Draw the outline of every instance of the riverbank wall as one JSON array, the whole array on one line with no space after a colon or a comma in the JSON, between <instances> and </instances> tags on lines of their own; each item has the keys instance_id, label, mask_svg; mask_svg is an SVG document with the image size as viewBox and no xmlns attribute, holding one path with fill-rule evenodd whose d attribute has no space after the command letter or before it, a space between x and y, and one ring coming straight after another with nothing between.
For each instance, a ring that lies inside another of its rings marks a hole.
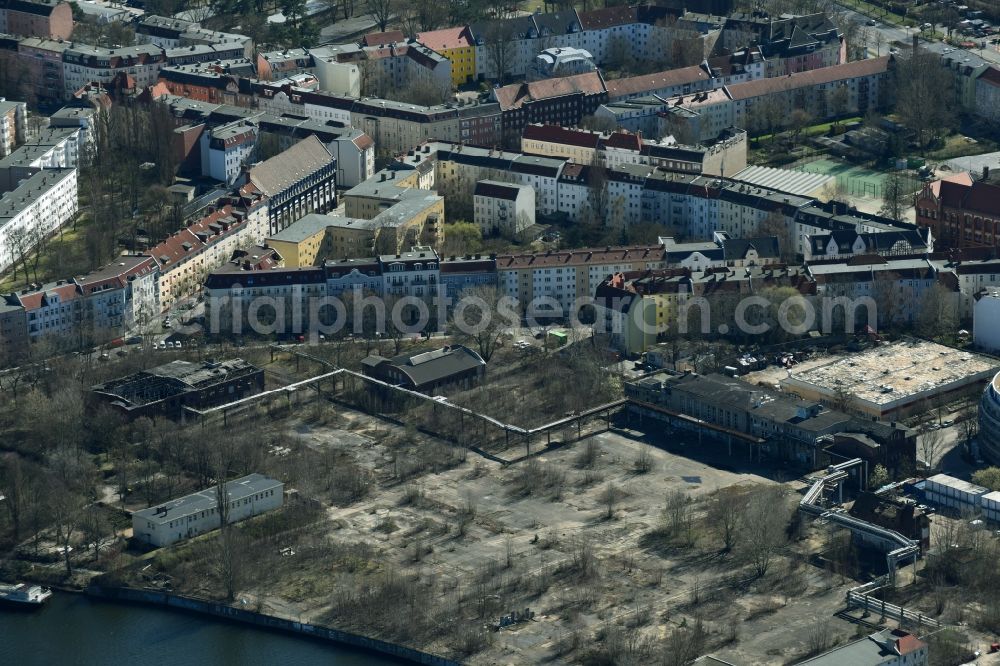
<instances>
[{"instance_id":1,"label":"riverbank wall","mask_svg":"<svg viewBox=\"0 0 1000 666\"><path fill-rule=\"evenodd\" d=\"M92 585L84 590L85 594L102 600L137 603L164 606L183 611L208 615L258 627L306 636L383 654L428 666L461 666L459 662L403 646L331 628L299 622L226 605L160 591Z\"/></svg>"}]
</instances>

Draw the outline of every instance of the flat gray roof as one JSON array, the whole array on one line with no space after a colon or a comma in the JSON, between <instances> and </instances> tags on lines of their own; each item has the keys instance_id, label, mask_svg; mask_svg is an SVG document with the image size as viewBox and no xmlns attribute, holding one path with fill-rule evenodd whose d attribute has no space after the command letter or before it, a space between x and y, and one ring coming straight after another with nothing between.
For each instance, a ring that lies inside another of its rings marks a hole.
<instances>
[{"instance_id":1,"label":"flat gray roof","mask_svg":"<svg viewBox=\"0 0 1000 666\"><path fill-rule=\"evenodd\" d=\"M212 487L168 502L164 504L133 512L133 516L155 523L161 524L180 519L199 512L214 509L218 506L216 488ZM226 483L226 493L229 501L238 501L260 492L282 486L282 482L258 473L254 473Z\"/></svg>"}]
</instances>

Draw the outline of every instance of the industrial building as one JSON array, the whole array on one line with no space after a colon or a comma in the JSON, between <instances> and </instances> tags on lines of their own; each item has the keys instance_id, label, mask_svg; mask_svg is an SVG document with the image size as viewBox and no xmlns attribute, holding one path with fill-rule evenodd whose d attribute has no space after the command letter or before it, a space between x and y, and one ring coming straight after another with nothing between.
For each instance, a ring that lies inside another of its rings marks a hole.
<instances>
[{"instance_id":1,"label":"industrial building","mask_svg":"<svg viewBox=\"0 0 1000 666\"><path fill-rule=\"evenodd\" d=\"M984 390L979 403L978 416L979 422L977 443L979 455L994 464L1000 464L1000 373L989 382Z\"/></svg>"},{"instance_id":2,"label":"industrial building","mask_svg":"<svg viewBox=\"0 0 1000 666\"><path fill-rule=\"evenodd\" d=\"M1000 348L1000 289L993 287L988 287L973 295L973 340L976 347L986 351L996 353Z\"/></svg>"},{"instance_id":3,"label":"industrial building","mask_svg":"<svg viewBox=\"0 0 1000 666\"><path fill-rule=\"evenodd\" d=\"M162 505L137 511L132 514L133 536L139 542L158 547L165 546L220 528L221 520L218 488L211 487L206 489L168 502ZM226 483L225 488L228 504L228 523L234 523L280 507L283 502L283 482L255 473Z\"/></svg>"},{"instance_id":4,"label":"industrial building","mask_svg":"<svg viewBox=\"0 0 1000 666\"><path fill-rule=\"evenodd\" d=\"M132 417L161 415L179 416L185 407L203 408L236 400L264 390L264 371L239 358L220 362L208 361L200 364L179 360L92 387L91 394Z\"/></svg>"},{"instance_id":5,"label":"industrial building","mask_svg":"<svg viewBox=\"0 0 1000 666\"><path fill-rule=\"evenodd\" d=\"M929 662L928 645L913 635L900 629L885 629L866 637L798 663L803 666L842 666L848 664L855 666L926 666Z\"/></svg>"},{"instance_id":6,"label":"industrial building","mask_svg":"<svg viewBox=\"0 0 1000 666\"><path fill-rule=\"evenodd\" d=\"M479 380L485 373L486 363L478 353L462 345L451 345L435 350L387 358L374 353L362 360L362 370L365 375L412 390L430 392L439 387L458 384L467 387Z\"/></svg>"},{"instance_id":7,"label":"industrial building","mask_svg":"<svg viewBox=\"0 0 1000 666\"><path fill-rule=\"evenodd\" d=\"M860 415L883 420L895 420L920 411L926 411L929 405L949 400L965 392L976 389L996 372L996 364L987 358L964 351L921 340L911 340L876 347L800 371L792 369L788 377L780 382L781 389L805 399L839 407Z\"/></svg>"},{"instance_id":8,"label":"industrial building","mask_svg":"<svg viewBox=\"0 0 1000 666\"><path fill-rule=\"evenodd\" d=\"M898 424L859 418L781 393L718 374L676 373L662 372L625 384L629 414L654 423L665 423L674 429L696 433L699 443L706 438L725 444L731 456L735 450L749 451L750 456L789 460L814 468L850 457L862 458L871 466L882 464L891 470L909 469L916 462L915 432Z\"/></svg>"}]
</instances>

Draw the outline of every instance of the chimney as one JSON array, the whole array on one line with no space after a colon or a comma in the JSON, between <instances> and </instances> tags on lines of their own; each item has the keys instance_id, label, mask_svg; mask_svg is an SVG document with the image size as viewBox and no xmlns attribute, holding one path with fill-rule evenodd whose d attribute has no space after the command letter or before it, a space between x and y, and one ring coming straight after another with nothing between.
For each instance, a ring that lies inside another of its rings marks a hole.
<instances>
[{"instance_id":1,"label":"chimney","mask_svg":"<svg viewBox=\"0 0 1000 666\"><path fill-rule=\"evenodd\" d=\"M989 177L989 172L990 170L988 165L984 165L982 169L982 180L984 181L988 181Z\"/></svg>"},{"instance_id":2,"label":"chimney","mask_svg":"<svg viewBox=\"0 0 1000 666\"><path fill-rule=\"evenodd\" d=\"M919 47L919 37L917 33L914 33L912 37L913 54L916 55Z\"/></svg>"}]
</instances>

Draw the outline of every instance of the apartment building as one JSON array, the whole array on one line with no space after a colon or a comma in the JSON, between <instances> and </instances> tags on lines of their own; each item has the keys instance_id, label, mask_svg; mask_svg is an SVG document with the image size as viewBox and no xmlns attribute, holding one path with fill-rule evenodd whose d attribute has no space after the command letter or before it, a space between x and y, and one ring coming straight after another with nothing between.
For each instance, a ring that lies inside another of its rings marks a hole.
<instances>
[{"instance_id":1,"label":"apartment building","mask_svg":"<svg viewBox=\"0 0 1000 666\"><path fill-rule=\"evenodd\" d=\"M717 52L735 52L748 46L748 35L759 50L768 68L767 76L781 76L806 70L833 66L847 62L846 43L836 26L824 12L800 16L775 19L765 15L735 14L726 19L721 35L716 45Z\"/></svg>"},{"instance_id":2,"label":"apartment building","mask_svg":"<svg viewBox=\"0 0 1000 666\"><path fill-rule=\"evenodd\" d=\"M451 64L451 81L453 86L457 87L465 84L473 80L476 74L476 51L472 33L467 25L437 30L421 32L416 35L417 41L448 59Z\"/></svg>"},{"instance_id":3,"label":"apartment building","mask_svg":"<svg viewBox=\"0 0 1000 666\"><path fill-rule=\"evenodd\" d=\"M274 324L277 331L300 333L307 331L310 321L303 315L313 312L313 305L322 304L320 299L348 294L374 295L381 297L420 299L431 305L440 292L440 260L432 248L417 246L406 252L354 259L328 261L316 267L279 268L268 270L233 270L227 267L210 273L205 281L204 292L207 298L207 320L220 322L221 330L232 330L235 325L240 331L247 321L248 310L255 298L266 297L280 301L287 316ZM327 319L329 312L317 312L325 326L335 322ZM233 314L237 303L241 309L239 315ZM299 317L292 317L293 312L304 313ZM436 313L429 308L428 312L433 317ZM408 306L406 314L414 314Z\"/></svg>"},{"instance_id":4,"label":"apartment building","mask_svg":"<svg viewBox=\"0 0 1000 666\"><path fill-rule=\"evenodd\" d=\"M253 50L253 40L245 34L219 32L203 28L197 22L149 14L144 14L134 24L135 34L144 36L150 43L165 49L171 49L196 45L236 45L244 50L243 57L251 57Z\"/></svg>"},{"instance_id":5,"label":"apartment building","mask_svg":"<svg viewBox=\"0 0 1000 666\"><path fill-rule=\"evenodd\" d=\"M523 310L534 303L539 315L561 316L575 316L581 306L592 298L598 285L611 274L662 268L664 264L663 248L658 245L567 251L553 251L535 254L501 255L496 257L497 285L501 293L517 301Z\"/></svg>"},{"instance_id":6,"label":"apartment building","mask_svg":"<svg viewBox=\"0 0 1000 666\"><path fill-rule=\"evenodd\" d=\"M201 174L230 186L234 185L243 174L248 164L256 153L258 130L256 126L241 119L227 125L223 125L202 133L200 140L201 164Z\"/></svg>"},{"instance_id":7,"label":"apartment building","mask_svg":"<svg viewBox=\"0 0 1000 666\"><path fill-rule=\"evenodd\" d=\"M435 90L444 95L452 86L451 63L449 59L415 40L410 39L397 42L367 46L362 49L365 59L360 64L363 73L362 94L372 94L377 90L403 89L407 87Z\"/></svg>"},{"instance_id":8,"label":"apartment building","mask_svg":"<svg viewBox=\"0 0 1000 666\"><path fill-rule=\"evenodd\" d=\"M49 128L70 128L79 129L77 157L78 161L87 164L94 154L97 128L96 123L98 112L94 107L83 107L67 106L56 111L49 118Z\"/></svg>"},{"instance_id":9,"label":"apartment building","mask_svg":"<svg viewBox=\"0 0 1000 666\"><path fill-rule=\"evenodd\" d=\"M0 8L0 32L12 35L58 40L69 40L74 27L72 7L69 3L53 0L6 0Z\"/></svg>"},{"instance_id":10,"label":"apartment building","mask_svg":"<svg viewBox=\"0 0 1000 666\"><path fill-rule=\"evenodd\" d=\"M535 189L527 185L520 185L491 180L483 180L476 183L473 195L474 220L484 235L501 235L513 239L535 223Z\"/></svg>"},{"instance_id":11,"label":"apartment building","mask_svg":"<svg viewBox=\"0 0 1000 666\"><path fill-rule=\"evenodd\" d=\"M974 96L974 113L993 122L1000 122L1000 68L993 66L989 66L976 78Z\"/></svg>"},{"instance_id":12,"label":"apartment building","mask_svg":"<svg viewBox=\"0 0 1000 666\"><path fill-rule=\"evenodd\" d=\"M668 331L691 331L703 333L735 332L735 313L738 301L746 296L766 294L773 289L791 289L809 301L816 295L816 283L804 268L797 267L749 265L741 268L721 267L708 267L700 271L683 268L617 273L606 278L596 289L594 299L597 325L609 333L613 345L627 355L632 356L643 353ZM755 323L773 322L773 312L764 312ZM683 307L691 298L699 298L698 302L690 308ZM702 317L708 318L709 330L705 330ZM705 302L710 305L706 308L699 304Z\"/></svg>"},{"instance_id":13,"label":"apartment building","mask_svg":"<svg viewBox=\"0 0 1000 666\"><path fill-rule=\"evenodd\" d=\"M26 134L26 103L22 101L8 101L0 99L0 158L4 158L12 153L18 145L24 142Z\"/></svg>"},{"instance_id":14,"label":"apartment building","mask_svg":"<svg viewBox=\"0 0 1000 666\"><path fill-rule=\"evenodd\" d=\"M601 165L613 169L626 165L647 165L677 171L715 175L734 174L746 167L747 134L734 128L717 136L717 140L701 145L680 145L672 141L659 142L644 140L642 134L619 130L608 134L552 125L530 124L524 128L521 139L521 151L525 153L564 158L578 164L590 165L598 160Z\"/></svg>"},{"instance_id":15,"label":"apartment building","mask_svg":"<svg viewBox=\"0 0 1000 666\"><path fill-rule=\"evenodd\" d=\"M109 84L121 73L128 75L134 82L136 88L146 88L156 83L160 69L167 64L167 56L165 51L159 47L149 44L111 49L76 43L62 51L63 75L63 98L69 98L78 90L91 83Z\"/></svg>"},{"instance_id":16,"label":"apartment building","mask_svg":"<svg viewBox=\"0 0 1000 666\"><path fill-rule=\"evenodd\" d=\"M827 233L805 235L803 258L805 262L827 260L843 260L860 255L873 254L886 257L898 256L927 255L934 251L933 237L928 230L906 229L876 233L860 232L855 228L832 231Z\"/></svg>"},{"instance_id":17,"label":"apartment building","mask_svg":"<svg viewBox=\"0 0 1000 666\"><path fill-rule=\"evenodd\" d=\"M681 243L670 237L660 239L664 249L666 265L670 267L681 267L696 271L721 267L739 268L781 263L780 240L774 236L741 239L731 237L728 233L717 231L712 234L712 240Z\"/></svg>"},{"instance_id":18,"label":"apartment building","mask_svg":"<svg viewBox=\"0 0 1000 666\"><path fill-rule=\"evenodd\" d=\"M96 342L123 336L130 331L143 329L158 312L158 279L159 267L154 259L147 255L122 255L112 262L75 280L84 301L85 322L91 329L90 338Z\"/></svg>"},{"instance_id":19,"label":"apartment building","mask_svg":"<svg viewBox=\"0 0 1000 666\"><path fill-rule=\"evenodd\" d=\"M504 137L512 142L518 141L524 127L530 123L543 123L564 126L578 126L584 116L593 114L600 105L608 100L608 91L600 72L595 71L566 77L513 84L492 90L492 99L499 104L501 115L501 129Z\"/></svg>"},{"instance_id":20,"label":"apartment building","mask_svg":"<svg viewBox=\"0 0 1000 666\"><path fill-rule=\"evenodd\" d=\"M36 172L23 180L0 198L0 270L5 270L24 255L29 253L39 239L55 231L74 217L78 210L78 181L76 168L51 168Z\"/></svg>"},{"instance_id":21,"label":"apartment building","mask_svg":"<svg viewBox=\"0 0 1000 666\"><path fill-rule=\"evenodd\" d=\"M868 320L871 315L865 308L858 308L855 314L858 326L866 324L875 328L893 325L913 325L920 314L920 305L928 291L937 284L947 286L951 281L940 281L938 267L926 258L900 258L863 255L844 261L813 263L808 264L809 273L815 279L818 295L832 299L843 297L851 299L869 298L874 305L877 321L873 322ZM957 312L959 303L958 287L952 283L948 290L951 295L951 303L947 305Z\"/></svg>"},{"instance_id":22,"label":"apartment building","mask_svg":"<svg viewBox=\"0 0 1000 666\"><path fill-rule=\"evenodd\" d=\"M8 35L0 35L0 57L9 71L19 73L12 82L19 96L37 103L55 103L66 99L64 80L63 52L69 48L70 42L61 40L38 37L20 38Z\"/></svg>"},{"instance_id":23,"label":"apartment building","mask_svg":"<svg viewBox=\"0 0 1000 666\"><path fill-rule=\"evenodd\" d=\"M247 187L263 195L268 201L269 231L272 235L310 212L326 212L336 207L336 160L316 136L308 136L283 152L250 168L247 173Z\"/></svg>"},{"instance_id":24,"label":"apartment building","mask_svg":"<svg viewBox=\"0 0 1000 666\"><path fill-rule=\"evenodd\" d=\"M11 190L19 181L38 170L50 168L74 168L79 164L80 137L82 130L71 127L50 127L39 131L30 139L0 161L0 190Z\"/></svg>"},{"instance_id":25,"label":"apartment building","mask_svg":"<svg viewBox=\"0 0 1000 666\"><path fill-rule=\"evenodd\" d=\"M269 219L266 202L260 202L245 209L231 203L226 203L217 210L174 234L150 249L149 253L156 261L159 267L158 288L158 304L160 311L166 310L180 300L197 292L209 273L228 262L235 252L243 246L261 242L266 234Z\"/></svg>"}]
</instances>

